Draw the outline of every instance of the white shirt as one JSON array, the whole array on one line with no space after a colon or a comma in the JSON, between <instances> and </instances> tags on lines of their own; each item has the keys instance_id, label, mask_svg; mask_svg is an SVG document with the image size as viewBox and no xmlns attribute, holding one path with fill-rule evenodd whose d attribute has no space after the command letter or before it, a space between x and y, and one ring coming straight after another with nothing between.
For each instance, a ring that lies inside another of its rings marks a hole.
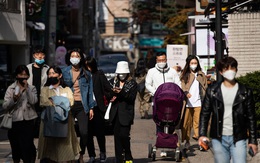
<instances>
[{"instance_id":1,"label":"white shirt","mask_svg":"<svg viewBox=\"0 0 260 163\"><path fill-rule=\"evenodd\" d=\"M233 135L233 120L232 109L235 97L238 90L238 84L236 83L234 87L231 88L225 87L223 83L221 85L221 89L224 103L224 107L223 124L223 130L222 134L225 135Z\"/></svg>"},{"instance_id":2,"label":"white shirt","mask_svg":"<svg viewBox=\"0 0 260 163\"><path fill-rule=\"evenodd\" d=\"M201 107L201 102L199 90L199 81L198 83L197 79L195 78L189 90L189 92L191 95L192 96L188 99L187 104L186 106L189 107ZM195 75L196 78L197 75L197 73L193 75Z\"/></svg>"}]
</instances>

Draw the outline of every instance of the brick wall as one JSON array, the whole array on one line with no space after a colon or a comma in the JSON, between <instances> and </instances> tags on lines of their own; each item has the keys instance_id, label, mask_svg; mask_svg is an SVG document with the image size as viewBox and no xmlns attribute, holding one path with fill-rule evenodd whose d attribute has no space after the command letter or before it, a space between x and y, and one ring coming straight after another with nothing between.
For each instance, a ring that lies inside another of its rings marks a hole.
<instances>
[{"instance_id":1,"label":"brick wall","mask_svg":"<svg viewBox=\"0 0 260 163\"><path fill-rule=\"evenodd\" d=\"M238 76L243 75L249 72L260 70L260 13L242 13L238 14L230 14L228 17L228 37L229 55L237 59L238 63Z\"/></svg>"}]
</instances>

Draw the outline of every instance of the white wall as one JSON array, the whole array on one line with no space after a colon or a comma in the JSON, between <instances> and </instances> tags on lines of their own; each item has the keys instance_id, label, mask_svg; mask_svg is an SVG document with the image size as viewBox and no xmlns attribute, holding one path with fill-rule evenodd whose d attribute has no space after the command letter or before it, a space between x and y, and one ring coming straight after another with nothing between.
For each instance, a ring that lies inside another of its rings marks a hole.
<instances>
[{"instance_id":1,"label":"white wall","mask_svg":"<svg viewBox=\"0 0 260 163\"><path fill-rule=\"evenodd\" d=\"M230 14L228 17L228 22L229 26L228 28L229 36L228 40L229 44L229 56L232 56L237 59L238 63L238 76L240 75L244 75L249 72L255 71L259 71L260 69L259 64L260 66L260 13L242 13L240 14Z\"/></svg>"}]
</instances>

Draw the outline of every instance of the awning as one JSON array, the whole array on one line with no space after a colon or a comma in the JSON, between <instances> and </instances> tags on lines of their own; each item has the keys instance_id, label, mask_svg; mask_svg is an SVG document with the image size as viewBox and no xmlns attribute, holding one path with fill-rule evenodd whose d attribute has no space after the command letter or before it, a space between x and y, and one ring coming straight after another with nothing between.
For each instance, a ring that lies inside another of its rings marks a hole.
<instances>
[{"instance_id":1,"label":"awning","mask_svg":"<svg viewBox=\"0 0 260 163\"><path fill-rule=\"evenodd\" d=\"M181 36L192 35L195 35L195 32L189 32L185 33L179 35Z\"/></svg>"},{"instance_id":2,"label":"awning","mask_svg":"<svg viewBox=\"0 0 260 163\"><path fill-rule=\"evenodd\" d=\"M44 31L45 29L45 24L41 22L38 22L26 21L26 25L30 28L35 30Z\"/></svg>"}]
</instances>

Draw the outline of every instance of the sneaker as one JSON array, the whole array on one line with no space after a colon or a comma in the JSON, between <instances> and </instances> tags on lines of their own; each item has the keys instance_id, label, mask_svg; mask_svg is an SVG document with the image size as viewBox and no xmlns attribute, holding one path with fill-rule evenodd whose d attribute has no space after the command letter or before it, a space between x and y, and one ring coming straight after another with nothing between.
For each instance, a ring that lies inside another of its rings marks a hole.
<instances>
[{"instance_id":1,"label":"sneaker","mask_svg":"<svg viewBox=\"0 0 260 163\"><path fill-rule=\"evenodd\" d=\"M184 146L185 149L189 149L190 147L190 142L186 142Z\"/></svg>"},{"instance_id":2,"label":"sneaker","mask_svg":"<svg viewBox=\"0 0 260 163\"><path fill-rule=\"evenodd\" d=\"M133 163L133 160L128 160L126 161L124 162L126 163Z\"/></svg>"},{"instance_id":3,"label":"sneaker","mask_svg":"<svg viewBox=\"0 0 260 163\"><path fill-rule=\"evenodd\" d=\"M95 157L90 157L89 161L87 162L90 163L94 163L95 161Z\"/></svg>"},{"instance_id":4,"label":"sneaker","mask_svg":"<svg viewBox=\"0 0 260 163\"><path fill-rule=\"evenodd\" d=\"M104 161L105 163L107 158L105 153L100 153L100 162L104 163Z\"/></svg>"},{"instance_id":5,"label":"sneaker","mask_svg":"<svg viewBox=\"0 0 260 163\"><path fill-rule=\"evenodd\" d=\"M164 151L161 151L160 156L162 157L166 157L167 155L168 154Z\"/></svg>"}]
</instances>

